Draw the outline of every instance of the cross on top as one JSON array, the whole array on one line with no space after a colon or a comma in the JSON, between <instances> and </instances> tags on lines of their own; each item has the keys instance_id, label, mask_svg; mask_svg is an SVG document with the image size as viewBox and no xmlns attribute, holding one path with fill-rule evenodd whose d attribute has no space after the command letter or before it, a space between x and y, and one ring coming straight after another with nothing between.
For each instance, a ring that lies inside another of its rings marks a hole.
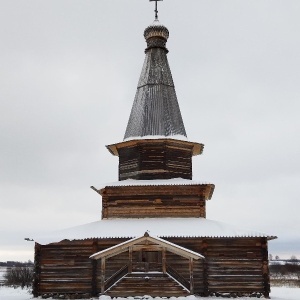
<instances>
[{"instance_id":1,"label":"cross on top","mask_svg":"<svg viewBox=\"0 0 300 300\"><path fill-rule=\"evenodd\" d=\"M155 1L155 12L154 10L155 14L155 18L157 21L158 17L158 12L157 5L157 1L164 1L162 0L149 0L150 2Z\"/></svg>"}]
</instances>

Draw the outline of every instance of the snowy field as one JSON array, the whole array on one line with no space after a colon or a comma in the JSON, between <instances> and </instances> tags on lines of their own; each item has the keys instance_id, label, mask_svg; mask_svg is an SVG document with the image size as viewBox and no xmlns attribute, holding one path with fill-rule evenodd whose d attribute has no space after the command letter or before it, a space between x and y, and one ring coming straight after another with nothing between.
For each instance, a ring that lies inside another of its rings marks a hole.
<instances>
[{"instance_id":1,"label":"snowy field","mask_svg":"<svg viewBox=\"0 0 300 300\"><path fill-rule=\"evenodd\" d=\"M0 289L0 300L27 300L32 299L32 296L28 290L19 288L13 289L15 288L10 288L1 286ZM300 288L293 288L277 287L272 288L271 299L278 300L300 300ZM186 297L178 297L180 298L171 297L170 300L183 300L216 299L224 299L226 298L215 297L205 298L199 297L190 296ZM149 296L143 297L135 297L137 298L129 297L125 300L143 299L152 300L153 298ZM111 298L107 296L100 296L99 299L102 300L110 300ZM255 298L239 298L237 299L241 300L249 300ZM157 297L153 300L158 300L161 299ZM125 298L116 298L121 300Z\"/></svg>"}]
</instances>

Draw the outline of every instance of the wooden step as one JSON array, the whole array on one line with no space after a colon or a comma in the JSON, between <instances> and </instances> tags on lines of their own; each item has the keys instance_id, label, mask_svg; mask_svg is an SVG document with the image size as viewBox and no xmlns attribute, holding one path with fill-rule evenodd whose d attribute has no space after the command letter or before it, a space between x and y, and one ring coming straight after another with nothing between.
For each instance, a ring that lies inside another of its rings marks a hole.
<instances>
[{"instance_id":1,"label":"wooden step","mask_svg":"<svg viewBox=\"0 0 300 300\"><path fill-rule=\"evenodd\" d=\"M116 284L104 293L112 297L120 297L139 296L148 295L153 296L168 297L177 296L187 296L191 294L183 287L179 283L172 279L169 275L161 273L131 273L133 274L128 274L123 278Z\"/></svg>"}]
</instances>

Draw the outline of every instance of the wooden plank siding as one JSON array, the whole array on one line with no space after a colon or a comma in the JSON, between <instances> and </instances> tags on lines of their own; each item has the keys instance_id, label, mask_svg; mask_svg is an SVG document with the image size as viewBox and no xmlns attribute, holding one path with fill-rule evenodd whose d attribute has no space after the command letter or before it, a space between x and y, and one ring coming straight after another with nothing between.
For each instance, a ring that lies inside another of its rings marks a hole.
<instances>
[{"instance_id":1,"label":"wooden plank siding","mask_svg":"<svg viewBox=\"0 0 300 300\"><path fill-rule=\"evenodd\" d=\"M205 256L205 260L194 261L193 268L194 293L202 295L216 295L220 293L229 293L233 295L248 295L252 293L262 294L268 297L270 289L269 281L267 243L266 238L166 238L164 239L201 254ZM76 294L85 297L95 296L101 294L101 261L97 262L88 258L96 251L100 251L121 243L129 239L89 239L78 241L62 241L58 243L43 245L36 244L35 251L35 276L33 292L34 296L48 296ZM169 265L188 281L190 280L189 260L167 251L166 256L166 264ZM129 264L129 255L128 251L105 260L105 281L123 267ZM132 258L135 269L141 259L139 252L133 252ZM156 265L162 269L162 264Z\"/></svg>"},{"instance_id":2,"label":"wooden plank siding","mask_svg":"<svg viewBox=\"0 0 300 300\"><path fill-rule=\"evenodd\" d=\"M127 218L150 217L201 217L205 218L206 214L206 199L209 199L214 188L214 186L210 184L201 184L197 185L143 186L129 186L107 187L101 190L103 208L102 213L102 218Z\"/></svg>"}]
</instances>

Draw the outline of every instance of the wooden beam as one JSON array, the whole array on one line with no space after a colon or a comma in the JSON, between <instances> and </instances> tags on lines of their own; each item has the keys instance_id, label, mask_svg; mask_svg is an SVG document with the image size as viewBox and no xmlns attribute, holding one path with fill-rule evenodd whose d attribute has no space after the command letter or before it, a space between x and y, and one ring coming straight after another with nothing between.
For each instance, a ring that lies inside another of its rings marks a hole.
<instances>
[{"instance_id":1,"label":"wooden beam","mask_svg":"<svg viewBox=\"0 0 300 300\"><path fill-rule=\"evenodd\" d=\"M166 250L165 246L162 250L162 270L165 275L166 272Z\"/></svg>"},{"instance_id":2,"label":"wooden beam","mask_svg":"<svg viewBox=\"0 0 300 300\"><path fill-rule=\"evenodd\" d=\"M101 294L104 294L105 288L105 257L102 257L101 260Z\"/></svg>"},{"instance_id":3,"label":"wooden beam","mask_svg":"<svg viewBox=\"0 0 300 300\"><path fill-rule=\"evenodd\" d=\"M128 273L132 273L132 265L133 261L132 252L133 251L132 247L129 247L129 260L128 269Z\"/></svg>"},{"instance_id":4,"label":"wooden beam","mask_svg":"<svg viewBox=\"0 0 300 300\"><path fill-rule=\"evenodd\" d=\"M189 263L190 279L190 293L193 294L194 294L194 280L193 276L194 262L193 258L191 258L189 259Z\"/></svg>"},{"instance_id":5,"label":"wooden beam","mask_svg":"<svg viewBox=\"0 0 300 300\"><path fill-rule=\"evenodd\" d=\"M154 251L161 251L164 246L168 251L169 251L183 257L188 258L186 259L192 258L197 260L200 259L204 259L204 257L200 254L172 243L159 238L155 238L150 236L143 236L141 237L132 239L128 241L99 252L92 255L90 258L95 259L99 259L103 257L107 258L115 256L118 254L128 251L129 247L133 247L133 251L143 250ZM153 244L149 244L150 241ZM145 243L143 244L140 243ZM147 244L149 245L144 245Z\"/></svg>"}]
</instances>

